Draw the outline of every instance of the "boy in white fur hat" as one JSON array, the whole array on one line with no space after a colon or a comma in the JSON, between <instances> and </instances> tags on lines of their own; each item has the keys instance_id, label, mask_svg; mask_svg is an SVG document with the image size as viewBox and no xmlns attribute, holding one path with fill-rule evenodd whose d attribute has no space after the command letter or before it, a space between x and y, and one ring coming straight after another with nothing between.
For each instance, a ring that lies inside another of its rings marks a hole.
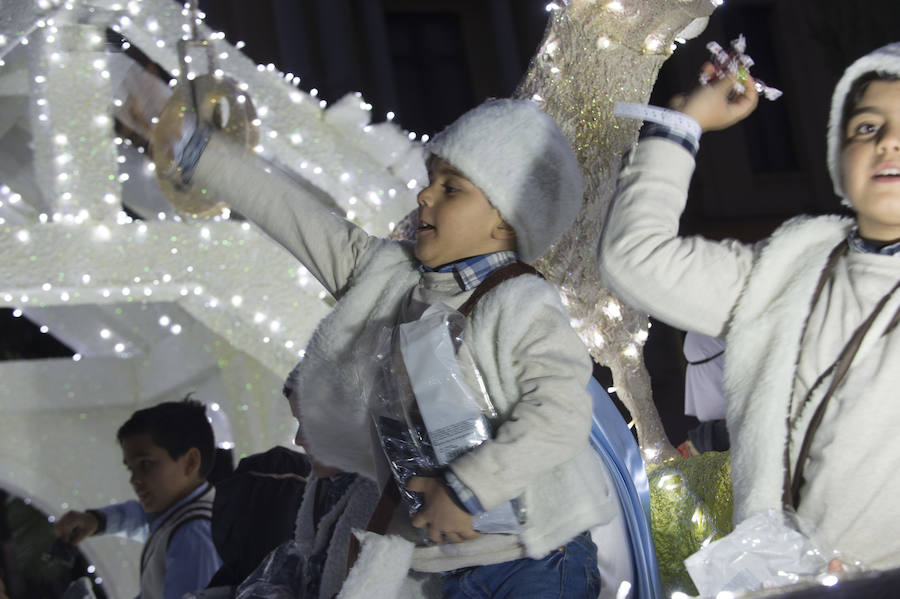
<instances>
[{"instance_id":1,"label":"boy in white fur hat","mask_svg":"<svg viewBox=\"0 0 900 599\"><path fill-rule=\"evenodd\" d=\"M835 90L827 133L829 166L836 192L857 211L854 220L829 216L791 219L763 243L752 246L677 236L679 216L685 203L699 135L651 124L622 173L600 245L599 258L605 283L634 305L675 326L715 336L726 335L725 380L732 458L736 522L769 509L793 508L813 527L827 548L876 568L900 567L900 522L895 505L900 486L900 402L896 401L900 380L900 99L900 43L894 43L859 59L846 70ZM678 104L681 112L693 118L703 131L724 128L746 117L755 107L757 96L750 80L745 95L732 96L733 81L726 78L711 86L698 88Z\"/></svg>"},{"instance_id":2,"label":"boy in white fur hat","mask_svg":"<svg viewBox=\"0 0 900 599\"><path fill-rule=\"evenodd\" d=\"M305 445L319 462L384 483L381 450L371 441L370 419L361 383L350 373L352 361L375 352L365 350L372 330L418 319L428 306L439 302L458 309L489 275L515 262L536 260L571 225L581 206L582 186L576 158L558 126L531 101L493 100L465 114L429 143L429 185L418 194L419 220L415 244L374 237L335 214L280 174L265 175L255 158L227 146L222 138L199 130L189 139L187 155L202 154L197 164L181 163L182 170L255 222L294 254L338 301L333 311L321 322L295 372L298 392L289 399L301 425ZM385 588L397 588L408 568L423 573L441 573L445 597L461 596L472 586L486 589L492 597L554 596L595 598L599 591L597 550L586 530L616 521L619 509L605 469L589 445L592 401L585 389L593 367L587 351L573 330L555 287L538 276L527 274L503 281L478 301L466 322L464 334L498 415L494 437L451 463L445 477L412 479L408 487L425 495L424 508L412 521L400 508L388 531L410 540L421 540L421 528L435 544L418 544L404 559L399 551L371 569L384 579L399 566L401 579L377 588L369 580L360 586L360 593L381 596ZM481 534L472 529L472 516L514 499L523 507L520 534ZM620 553L628 550L619 532L603 540ZM359 564L368 556L364 543Z\"/></svg>"}]
</instances>

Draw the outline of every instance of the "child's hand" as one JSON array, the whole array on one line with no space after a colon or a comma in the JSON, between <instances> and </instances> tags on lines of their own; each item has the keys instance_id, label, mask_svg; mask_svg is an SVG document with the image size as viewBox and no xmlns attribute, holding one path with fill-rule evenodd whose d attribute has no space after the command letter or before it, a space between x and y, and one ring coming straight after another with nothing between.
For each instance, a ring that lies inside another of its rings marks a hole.
<instances>
[{"instance_id":1,"label":"child's hand","mask_svg":"<svg viewBox=\"0 0 900 599\"><path fill-rule=\"evenodd\" d=\"M97 531L99 524L97 517L90 513L74 511L69 511L54 523L54 532L57 537L68 543L77 544Z\"/></svg>"},{"instance_id":2,"label":"child's hand","mask_svg":"<svg viewBox=\"0 0 900 599\"><path fill-rule=\"evenodd\" d=\"M439 478L427 477L414 477L405 485L408 490L422 493L425 497L424 508L413 517L412 522L413 526L426 530L429 539L437 544L446 542L457 543L477 537L481 534L472 528L472 515L460 508L449 494Z\"/></svg>"},{"instance_id":3,"label":"child's hand","mask_svg":"<svg viewBox=\"0 0 900 599\"><path fill-rule=\"evenodd\" d=\"M746 91L742 94L735 96L734 89L735 80L731 75L727 75L706 86L699 86L688 94L674 97L670 103L670 108L680 111L696 120L704 131L712 131L726 128L745 118L756 108L758 101L758 94L752 77L748 73L746 81L742 81ZM715 68L709 63L704 63L703 68L704 73L711 75Z\"/></svg>"}]
</instances>

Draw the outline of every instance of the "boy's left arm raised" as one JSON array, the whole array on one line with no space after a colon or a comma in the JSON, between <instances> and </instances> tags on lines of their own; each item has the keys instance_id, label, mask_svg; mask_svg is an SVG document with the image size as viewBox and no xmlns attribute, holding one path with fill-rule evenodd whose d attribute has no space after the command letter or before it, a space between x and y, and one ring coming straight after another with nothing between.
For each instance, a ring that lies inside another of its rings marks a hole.
<instances>
[{"instance_id":1,"label":"boy's left arm raised","mask_svg":"<svg viewBox=\"0 0 900 599\"><path fill-rule=\"evenodd\" d=\"M630 305L681 329L697 331L712 336L721 335L752 266L754 249L735 240L713 241L697 236L679 236L679 220L687 201L689 184L695 167L694 156L700 138L674 128L653 125L649 129L652 133L641 140L620 173L617 191L606 217L598 254L601 277L605 285ZM674 99L673 106L696 122L703 131L722 129L740 120L752 111L756 103L756 90L735 102L729 96L733 80L725 78L712 85L697 88L687 96ZM752 90L752 79L747 88Z\"/></svg>"},{"instance_id":2,"label":"boy's left arm raised","mask_svg":"<svg viewBox=\"0 0 900 599\"><path fill-rule=\"evenodd\" d=\"M203 124L198 125L187 120L181 126L185 130L175 129L164 132L173 145L186 146L187 150L175 160L181 168L174 176L179 184L205 187L211 196L221 200L262 228L267 234L295 256L332 295L339 297L351 278L359 258L376 238L369 236L365 231L323 205L321 198L325 193L315 189L311 184L293 180L276 166L266 161L254 152L230 142L224 135L213 132Z\"/></svg>"}]
</instances>

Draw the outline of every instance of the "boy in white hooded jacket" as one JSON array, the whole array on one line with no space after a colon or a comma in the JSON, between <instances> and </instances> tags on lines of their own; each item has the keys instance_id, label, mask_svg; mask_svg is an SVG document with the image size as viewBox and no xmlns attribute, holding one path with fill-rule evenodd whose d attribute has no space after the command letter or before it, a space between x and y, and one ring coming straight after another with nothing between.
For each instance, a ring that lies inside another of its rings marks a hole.
<instances>
[{"instance_id":1,"label":"boy in white hooded jacket","mask_svg":"<svg viewBox=\"0 0 900 599\"><path fill-rule=\"evenodd\" d=\"M622 173L600 244L599 259L605 283L630 303L675 326L726 339L725 378L728 423L731 439L736 522L767 509L794 508L830 548L877 568L900 567L900 522L895 505L900 486L900 402L896 402L900 379L900 252L900 44L891 44L860 59L847 69L834 92L827 136L829 165L836 192L856 210L856 218L802 217L787 222L767 240L754 246L677 236L678 220L685 205L699 134L658 125L650 125ZM710 86L698 88L679 103L678 110L695 120L704 131L725 128L750 114L758 98L750 80L744 95L732 96L733 81L725 78Z\"/></svg>"},{"instance_id":2,"label":"boy in white hooded jacket","mask_svg":"<svg viewBox=\"0 0 900 599\"><path fill-rule=\"evenodd\" d=\"M493 100L462 116L429 143L429 185L418 194L419 220L415 244L374 237L329 210L278 173L267 174L253 155L230 147L218 136L199 129L189 139L185 156L201 156L196 164L182 157L181 170L255 222L297 257L338 301L333 311L321 322L295 372L298 392L289 399L301 425L304 444L320 463L384 482L381 450L371 441L369 413L359 381L353 375L352 362L375 351L365 351L373 329L417 319L428 306L440 302L458 309L487 275L516 260L533 262L571 225L581 206L581 178L575 156L558 126L531 101ZM588 444L592 404L586 388L593 367L587 351L573 330L555 287L536 275L522 275L503 282L481 298L466 321L464 334L498 415L493 438L452 462L445 478L414 478L408 487L425 494L425 507L412 522L405 513L396 515L389 531L411 540L421 538L410 524L423 528L435 544L416 546L407 565L418 572L443 573L444 594L455 597L470 585L490 587L494 597L541 596L541 588L553 589L553 596L596 598L599 588L596 549L585 530L615 520L619 509L604 467ZM472 515L517 498L525 513L519 534L480 534L472 529ZM628 552L620 530L603 541L601 554Z\"/></svg>"}]
</instances>

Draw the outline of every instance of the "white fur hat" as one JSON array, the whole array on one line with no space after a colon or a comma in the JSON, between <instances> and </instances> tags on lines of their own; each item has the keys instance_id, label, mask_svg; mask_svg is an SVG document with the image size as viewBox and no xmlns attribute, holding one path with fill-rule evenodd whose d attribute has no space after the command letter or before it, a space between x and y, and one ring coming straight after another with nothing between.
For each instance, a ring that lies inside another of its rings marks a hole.
<instances>
[{"instance_id":1,"label":"white fur hat","mask_svg":"<svg viewBox=\"0 0 900 599\"><path fill-rule=\"evenodd\" d=\"M828 166L834 186L835 193L842 198L842 204L852 207L842 188L841 155L844 133L841 129L841 121L847 94L849 93L854 82L863 75L870 72L884 73L900 77L900 42L896 42L880 48L858 59L847 68L836 86L833 94L827 134L827 156Z\"/></svg>"},{"instance_id":2,"label":"white fur hat","mask_svg":"<svg viewBox=\"0 0 900 599\"><path fill-rule=\"evenodd\" d=\"M568 141L554 121L532 101L500 99L486 102L466 113L433 138L426 150L450 163L481 189L501 215L516 231L518 254L523 261L530 263L538 258L571 226L580 210L582 202L582 179L578 163Z\"/></svg>"}]
</instances>

